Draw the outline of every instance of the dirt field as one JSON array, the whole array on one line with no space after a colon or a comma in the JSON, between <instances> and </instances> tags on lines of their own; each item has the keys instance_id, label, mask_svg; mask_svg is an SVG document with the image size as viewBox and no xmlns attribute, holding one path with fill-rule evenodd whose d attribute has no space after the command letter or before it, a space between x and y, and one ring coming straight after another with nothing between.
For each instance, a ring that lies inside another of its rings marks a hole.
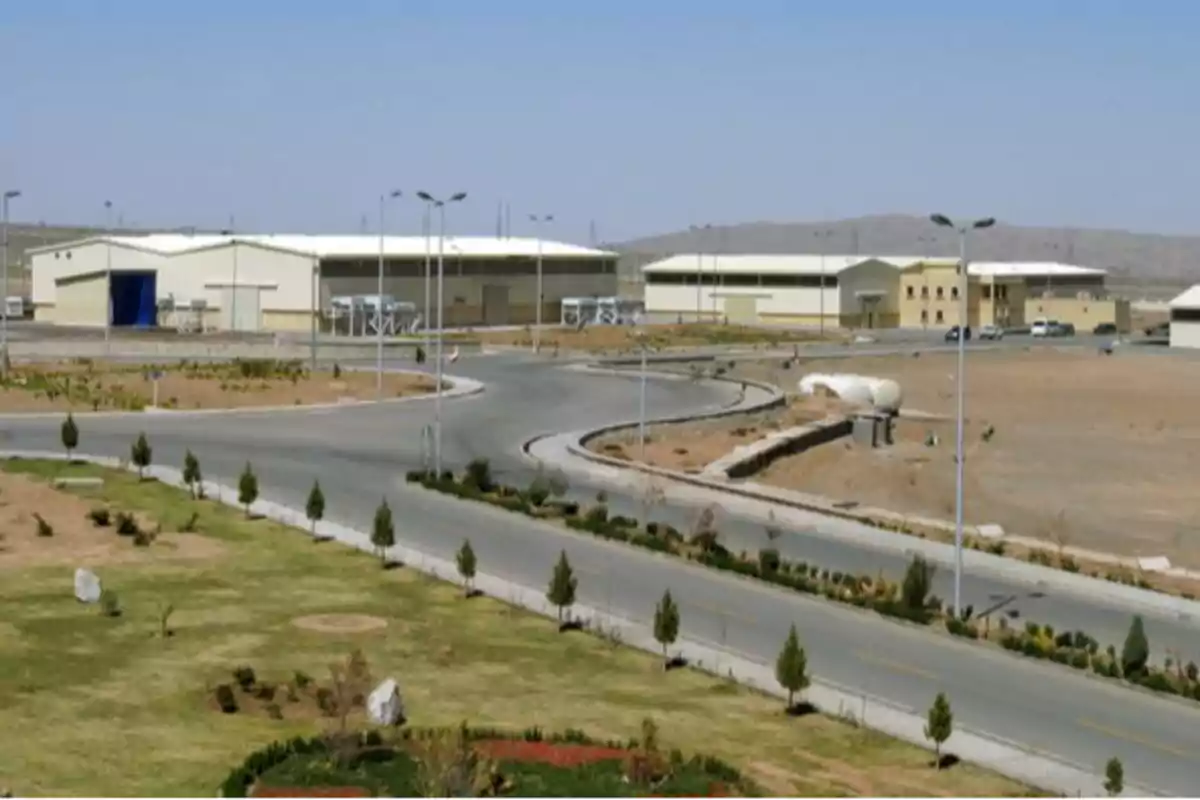
<instances>
[{"instance_id":1,"label":"dirt field","mask_svg":"<svg viewBox=\"0 0 1200 800\"><path fill-rule=\"evenodd\" d=\"M178 410L322 404L376 399L376 375L357 371L311 372L300 363L261 360L220 363L179 363L151 366L95 362L85 359L70 362L14 365L7 381L0 383L0 413L68 411L142 410L154 404L154 374L158 371L158 406ZM384 396L388 398L431 392L434 387L434 379L411 374L384 374Z\"/></svg>"},{"instance_id":2,"label":"dirt field","mask_svg":"<svg viewBox=\"0 0 1200 800\"><path fill-rule=\"evenodd\" d=\"M620 431L588 442L589 449L612 457L642 461L653 465L690 473L698 473L708 464L740 446L752 443L774 432L819 420L842 409L842 403L826 398L799 397L791 399L787 407L758 414L691 423L654 426L648 427L645 458L641 456L639 437L636 430Z\"/></svg>"},{"instance_id":3,"label":"dirt field","mask_svg":"<svg viewBox=\"0 0 1200 800\"><path fill-rule=\"evenodd\" d=\"M1177 564L1200 567L1200 519L1191 478L1200 431L1195 409L1200 401L1200 361L1161 355L1100 355L1092 350L1040 350L970 353L967 377L967 474L965 515L969 523L1000 523L1008 532L1128 555L1167 555ZM776 462L759 480L833 498L952 519L954 483L954 424L900 420L896 447L862 452L839 442ZM851 372L897 379L905 391L905 408L949 415L954 411L954 355L926 353L918 358L907 356L812 361L785 371L760 364L738 368L743 375L769 379L791 389L805 372ZM940 438L939 446L926 448L924 441L930 431ZM989 443L981 440L988 425L996 432Z\"/></svg>"},{"instance_id":4,"label":"dirt field","mask_svg":"<svg viewBox=\"0 0 1200 800\"><path fill-rule=\"evenodd\" d=\"M798 331L776 330L750 326L699 324L679 325L615 326L589 326L580 331L564 328L547 328L542 330L541 341L543 349L551 350L555 349L592 352L611 351L617 354L636 351L639 347L636 331L643 330L647 333L647 343L653 351L675 347L689 347L723 345L753 345L774 346L787 343L819 340L818 334ZM533 347L533 334L528 328L517 330L476 330L471 333L483 344L516 347ZM841 334L829 333L826 338L841 338Z\"/></svg>"},{"instance_id":5,"label":"dirt field","mask_svg":"<svg viewBox=\"0 0 1200 800\"><path fill-rule=\"evenodd\" d=\"M8 461L0 492L6 560L0 562L0 709L0 783L19 796L210 796L231 767L272 740L320 732L335 725L292 688L301 684L297 670L321 682L354 649L361 649L377 679L393 674L401 685L407 715L414 726L472 724L521 730L534 725L557 731L575 726L601 738L635 736L647 714L657 719L664 746L712 754L734 763L774 795L1028 796L1030 789L965 763L935 773L929 752L817 713L795 718L782 714L781 702L688 669L664 672L660 659L587 634L559 634L554 623L483 597L465 601L461 588L402 569L380 570L377 559L278 526L130 475L85 466ZM283 689L274 704L239 693L240 711L225 715L215 708L215 687L243 665ZM99 503L132 512L162 531L156 544L142 549L109 529L77 521ZM123 614L108 618L71 595L71 568L83 562L95 567L105 590L117 593ZM34 481L63 474L104 477L102 488L74 488L79 497L50 497L53 490ZM52 537L39 537L29 519L39 508L56 528ZM181 545L181 527L193 527L204 551ZM164 638L160 618L167 603L175 608Z\"/></svg>"}]
</instances>

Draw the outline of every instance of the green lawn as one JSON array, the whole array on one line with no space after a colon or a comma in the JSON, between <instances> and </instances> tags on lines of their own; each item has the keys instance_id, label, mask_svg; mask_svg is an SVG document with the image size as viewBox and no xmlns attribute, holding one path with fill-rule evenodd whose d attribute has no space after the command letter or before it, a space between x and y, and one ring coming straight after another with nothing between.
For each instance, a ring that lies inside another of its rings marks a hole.
<instances>
[{"instance_id":1,"label":"green lawn","mask_svg":"<svg viewBox=\"0 0 1200 800\"><path fill-rule=\"evenodd\" d=\"M459 588L403 569L382 571L377 560L334 543L313 543L308 536L209 502L193 502L177 489L89 466L14 460L4 465L9 473L103 475L104 488L72 490L161 521L165 533L140 561L97 567L106 588L117 592L125 613L113 619L75 601L70 587L75 561L20 567L0 559L0 737L0 785L20 795L212 795L229 770L252 750L280 737L314 734L329 722L306 715L278 720L242 714L224 715L210 708L211 686L229 681L232 668L251 664L261 678L284 681L297 669L324 679L330 664L361 647L377 680L392 675L400 682L411 724L423 726L470 724L506 728L580 729L599 739L635 737L647 715L660 725L662 746L721 756L772 793L796 795L1027 795L1029 788L966 764L937 774L927 766L931 755L917 748L824 716L785 717L781 702L688 669L664 673L655 657L579 633L559 634L552 622L486 598L464 599ZM316 614L366 614L387 620L386 628L356 634L316 632L293 625L294 618ZM198 510L198 534L210 540L201 557L182 558L171 548L173 533ZM173 603L172 638L157 636L159 608ZM106 542L117 534L100 527L88 534ZM34 536L25 528L2 532L9 537Z\"/></svg>"}]
</instances>

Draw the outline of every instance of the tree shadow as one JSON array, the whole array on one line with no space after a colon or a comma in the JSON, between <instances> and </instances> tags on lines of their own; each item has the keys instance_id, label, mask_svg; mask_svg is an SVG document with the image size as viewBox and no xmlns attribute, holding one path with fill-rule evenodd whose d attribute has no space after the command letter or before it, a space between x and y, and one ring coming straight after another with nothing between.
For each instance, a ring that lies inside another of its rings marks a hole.
<instances>
[{"instance_id":1,"label":"tree shadow","mask_svg":"<svg viewBox=\"0 0 1200 800\"><path fill-rule=\"evenodd\" d=\"M583 620L574 619L573 619L560 622L558 629L560 633L563 633L573 631L583 631L585 627Z\"/></svg>"},{"instance_id":2,"label":"tree shadow","mask_svg":"<svg viewBox=\"0 0 1200 800\"><path fill-rule=\"evenodd\" d=\"M472 599L480 597L485 596L483 590L476 588L471 588L466 590L464 594L465 599Z\"/></svg>"},{"instance_id":3,"label":"tree shadow","mask_svg":"<svg viewBox=\"0 0 1200 800\"><path fill-rule=\"evenodd\" d=\"M404 567L405 565L403 561L396 559L388 559L383 562L382 570L387 571L392 571Z\"/></svg>"},{"instance_id":4,"label":"tree shadow","mask_svg":"<svg viewBox=\"0 0 1200 800\"><path fill-rule=\"evenodd\" d=\"M798 718L817 713L816 707L811 703L807 701L800 701L787 708L785 712L788 716Z\"/></svg>"},{"instance_id":5,"label":"tree shadow","mask_svg":"<svg viewBox=\"0 0 1200 800\"><path fill-rule=\"evenodd\" d=\"M946 770L959 764L961 760L958 756L952 753L942 753L939 759L935 762L930 763L934 766L939 770Z\"/></svg>"},{"instance_id":6,"label":"tree shadow","mask_svg":"<svg viewBox=\"0 0 1200 800\"><path fill-rule=\"evenodd\" d=\"M664 664L664 670L669 672L675 670L685 668L689 665L688 659L681 655L676 655L666 660Z\"/></svg>"}]
</instances>

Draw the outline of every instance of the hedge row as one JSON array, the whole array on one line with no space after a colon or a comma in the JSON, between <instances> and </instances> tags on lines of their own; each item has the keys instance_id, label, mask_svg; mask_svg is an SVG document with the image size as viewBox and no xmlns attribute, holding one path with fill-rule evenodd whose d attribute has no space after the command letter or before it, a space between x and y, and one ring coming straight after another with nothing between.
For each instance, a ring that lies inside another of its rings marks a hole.
<instances>
[{"instance_id":1,"label":"hedge row","mask_svg":"<svg viewBox=\"0 0 1200 800\"><path fill-rule=\"evenodd\" d=\"M1162 692L1200 700L1200 682L1196 665L1167 662L1162 669L1145 664L1145 657L1132 657L1126 670L1124 649L1120 657L1112 645L1102 653L1097 642L1082 630L1056 634L1051 627L1029 622L1021 629L1009 628L1008 620L1000 616L993 632L991 619L975 620L970 605L956 618L951 607L929 591L934 568L918 557L911 562L903 581L894 584L881 577L831 571L818 565L784 559L775 548L760 549L755 558L744 552L735 555L721 544L716 530L701 529L687 536L673 526L652 521L643 526L635 519L610 513L602 501L583 509L578 502L562 499L565 489L540 475L525 491L494 482L485 459L471 462L461 477L448 470L437 475L421 470L407 472L406 480L452 496L483 502L535 517L558 519L572 529L683 558L714 568L761 580L777 586L847 604L922 625L942 624L951 635L974 640L983 639L1028 657L1051 661Z\"/></svg>"},{"instance_id":2,"label":"hedge row","mask_svg":"<svg viewBox=\"0 0 1200 800\"><path fill-rule=\"evenodd\" d=\"M246 797L258 779L268 771L293 757L331 752L331 743L326 737L318 736L306 738L300 737L274 742L250 754L242 764L232 770L221 785L220 797ZM634 738L626 740L597 740L576 729L547 733L535 726L518 732L486 727L474 728L463 725L460 729L469 741L520 740L530 742L600 746L618 750L633 750L641 746L641 740ZM689 761L715 780L734 786L742 785L745 781L739 770L718 758L705 755L695 755ZM446 728L405 728L398 731L399 742L417 741L441 735L452 729ZM389 746L380 733L372 730L357 734L357 746L365 750ZM672 749L670 756L672 763L685 763L682 752Z\"/></svg>"}]
</instances>

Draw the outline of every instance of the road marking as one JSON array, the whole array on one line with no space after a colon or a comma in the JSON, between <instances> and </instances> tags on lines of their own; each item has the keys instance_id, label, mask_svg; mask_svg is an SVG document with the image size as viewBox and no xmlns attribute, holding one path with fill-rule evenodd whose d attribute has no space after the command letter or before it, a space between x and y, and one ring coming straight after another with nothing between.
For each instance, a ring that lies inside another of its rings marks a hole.
<instances>
[{"instance_id":1,"label":"road marking","mask_svg":"<svg viewBox=\"0 0 1200 800\"><path fill-rule=\"evenodd\" d=\"M862 651L855 651L854 655L861 661L874 664L900 673L933 680L938 680L939 676L929 671L916 667L876 656L870 652Z\"/></svg>"},{"instance_id":2,"label":"road marking","mask_svg":"<svg viewBox=\"0 0 1200 800\"><path fill-rule=\"evenodd\" d=\"M1151 748L1170 755L1189 761L1193 760L1195 755L1170 745L1163 744L1152 739L1130 731L1112 727L1088 718L1081 718L1076 721L1081 726L1102 733L1117 739Z\"/></svg>"}]
</instances>

